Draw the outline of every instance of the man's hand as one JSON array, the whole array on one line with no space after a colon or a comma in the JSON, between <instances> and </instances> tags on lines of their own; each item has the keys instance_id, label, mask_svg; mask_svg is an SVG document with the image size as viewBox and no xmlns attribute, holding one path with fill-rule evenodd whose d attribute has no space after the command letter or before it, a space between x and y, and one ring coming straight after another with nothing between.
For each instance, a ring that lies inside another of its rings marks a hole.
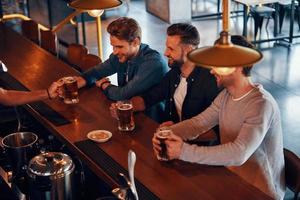
<instances>
[{"instance_id":1,"label":"man's hand","mask_svg":"<svg viewBox=\"0 0 300 200\"><path fill-rule=\"evenodd\" d=\"M107 77L103 78L95 82L95 85L101 89L104 90L110 85L110 81L109 78L105 78Z\"/></svg>"},{"instance_id":2,"label":"man's hand","mask_svg":"<svg viewBox=\"0 0 300 200\"><path fill-rule=\"evenodd\" d=\"M111 104L109 109L110 109L111 116L116 119L118 119L117 112L117 103L113 103Z\"/></svg>"},{"instance_id":3,"label":"man's hand","mask_svg":"<svg viewBox=\"0 0 300 200\"><path fill-rule=\"evenodd\" d=\"M75 78L77 81L78 88L81 88L85 86L86 84L86 83L85 79L79 76L75 76Z\"/></svg>"},{"instance_id":4,"label":"man's hand","mask_svg":"<svg viewBox=\"0 0 300 200\"><path fill-rule=\"evenodd\" d=\"M172 121L168 121L161 123L159 126L159 128L166 127L174 125L174 122Z\"/></svg>"},{"instance_id":5,"label":"man's hand","mask_svg":"<svg viewBox=\"0 0 300 200\"><path fill-rule=\"evenodd\" d=\"M159 153L161 150L160 142L157 138L155 134L154 135L152 139L153 149L153 150L156 157L159 157Z\"/></svg>"},{"instance_id":6,"label":"man's hand","mask_svg":"<svg viewBox=\"0 0 300 200\"><path fill-rule=\"evenodd\" d=\"M144 99L140 96L134 96L136 97L132 97L131 100L133 106L133 110L136 111L144 111L146 109Z\"/></svg>"},{"instance_id":7,"label":"man's hand","mask_svg":"<svg viewBox=\"0 0 300 200\"><path fill-rule=\"evenodd\" d=\"M169 160L178 159L180 156L183 144L183 140L178 136L172 133L170 135L165 142L167 147L167 152Z\"/></svg>"},{"instance_id":8,"label":"man's hand","mask_svg":"<svg viewBox=\"0 0 300 200\"><path fill-rule=\"evenodd\" d=\"M49 87L48 90L49 98L52 99L56 98L59 94L59 89L60 91L61 84L57 82L53 82Z\"/></svg>"}]
</instances>

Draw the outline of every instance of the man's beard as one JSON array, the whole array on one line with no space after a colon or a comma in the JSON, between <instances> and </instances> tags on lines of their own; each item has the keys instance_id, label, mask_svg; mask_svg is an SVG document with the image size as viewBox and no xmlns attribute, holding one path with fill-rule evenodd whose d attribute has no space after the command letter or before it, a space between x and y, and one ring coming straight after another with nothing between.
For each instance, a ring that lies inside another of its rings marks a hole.
<instances>
[{"instance_id":1,"label":"man's beard","mask_svg":"<svg viewBox=\"0 0 300 200\"><path fill-rule=\"evenodd\" d=\"M183 64L184 63L183 60L174 60L172 64L169 64L169 67L172 68L181 68L181 67Z\"/></svg>"}]
</instances>

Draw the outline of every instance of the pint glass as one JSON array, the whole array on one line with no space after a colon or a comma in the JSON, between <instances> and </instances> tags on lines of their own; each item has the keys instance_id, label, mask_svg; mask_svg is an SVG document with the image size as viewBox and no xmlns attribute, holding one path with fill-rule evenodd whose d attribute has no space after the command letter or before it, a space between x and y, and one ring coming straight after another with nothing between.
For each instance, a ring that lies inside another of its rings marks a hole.
<instances>
[{"instance_id":1,"label":"pint glass","mask_svg":"<svg viewBox=\"0 0 300 200\"><path fill-rule=\"evenodd\" d=\"M161 127L163 128L159 128L155 134L157 139L160 141L161 151L160 151L158 156L158 160L167 161L170 159L168 157L166 144L165 142L169 136L172 132L172 130L171 130L166 127Z\"/></svg>"},{"instance_id":2,"label":"pint glass","mask_svg":"<svg viewBox=\"0 0 300 200\"><path fill-rule=\"evenodd\" d=\"M62 87L63 93L62 97L63 97L65 105L66 104L75 104L79 102L78 92L78 88L77 81L74 77L65 77L62 79L63 83Z\"/></svg>"},{"instance_id":3,"label":"pint glass","mask_svg":"<svg viewBox=\"0 0 300 200\"><path fill-rule=\"evenodd\" d=\"M118 101L117 104L117 109L118 125L118 129L121 131L132 131L135 127L133 116L133 106L131 101L127 101L127 100L125 101Z\"/></svg>"}]
</instances>

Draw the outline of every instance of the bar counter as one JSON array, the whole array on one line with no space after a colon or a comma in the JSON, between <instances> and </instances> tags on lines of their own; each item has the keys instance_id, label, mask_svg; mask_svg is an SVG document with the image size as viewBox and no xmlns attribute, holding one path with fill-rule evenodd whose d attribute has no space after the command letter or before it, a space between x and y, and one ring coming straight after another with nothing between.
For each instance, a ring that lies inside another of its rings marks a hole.
<instances>
[{"instance_id":1,"label":"bar counter","mask_svg":"<svg viewBox=\"0 0 300 200\"><path fill-rule=\"evenodd\" d=\"M47 100L42 103L61 117L65 123L53 123L48 116L40 113L38 106L26 105L26 107L35 118L56 137L83 160L95 174L113 188L117 186L116 174L123 170L127 170L127 153L131 148L137 155L135 170L135 176L138 183L137 189L140 199L242 199L262 199L266 200L271 198L228 170L224 167L218 167L193 164L180 161L161 162L156 159L153 153L151 139L158 124L147 117L142 112L134 115L136 127L132 133L122 133L117 130L117 121L110 116L109 107L111 101L106 98L98 88L82 88L79 93L80 102L75 105L66 105L60 100ZM15 79L25 88L29 90L45 89L54 81L64 76L79 74L69 66L14 31L0 23L0 58L9 70L7 75L0 74L0 79L10 84ZM104 129L112 132L113 136L108 142L99 144L88 141L86 136L88 132L97 129ZM86 152L80 148L80 144L85 144L92 149ZM12 80L3 80L8 74ZM98 164L102 162L105 165Z\"/></svg>"}]
</instances>

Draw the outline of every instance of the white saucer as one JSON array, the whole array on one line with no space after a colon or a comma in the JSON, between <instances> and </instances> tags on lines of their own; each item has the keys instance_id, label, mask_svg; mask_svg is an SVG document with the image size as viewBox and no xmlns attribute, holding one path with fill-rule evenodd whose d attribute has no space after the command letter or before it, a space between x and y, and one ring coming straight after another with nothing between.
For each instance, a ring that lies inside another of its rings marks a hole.
<instances>
[{"instance_id":1,"label":"white saucer","mask_svg":"<svg viewBox=\"0 0 300 200\"><path fill-rule=\"evenodd\" d=\"M112 133L106 130L94 130L90 132L87 135L88 138L96 142L102 143L107 141L112 137Z\"/></svg>"}]
</instances>

